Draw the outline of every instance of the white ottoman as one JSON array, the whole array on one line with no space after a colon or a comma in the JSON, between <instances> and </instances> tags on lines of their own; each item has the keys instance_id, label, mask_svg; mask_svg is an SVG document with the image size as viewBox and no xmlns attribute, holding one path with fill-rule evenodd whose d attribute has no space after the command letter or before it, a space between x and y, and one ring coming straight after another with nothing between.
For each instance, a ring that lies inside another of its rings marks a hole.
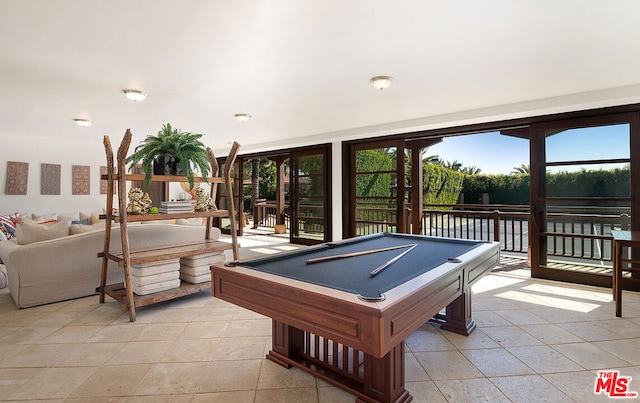
<instances>
[{"instance_id":1,"label":"white ottoman","mask_svg":"<svg viewBox=\"0 0 640 403\"><path fill-rule=\"evenodd\" d=\"M7 287L8 283L8 278L5 266L2 264L0 264L0 289Z\"/></svg>"}]
</instances>

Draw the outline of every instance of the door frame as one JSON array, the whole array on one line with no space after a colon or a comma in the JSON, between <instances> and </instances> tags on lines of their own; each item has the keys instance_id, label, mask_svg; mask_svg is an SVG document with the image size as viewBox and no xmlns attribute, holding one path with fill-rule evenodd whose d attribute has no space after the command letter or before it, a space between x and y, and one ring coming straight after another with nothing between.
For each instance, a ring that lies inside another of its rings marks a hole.
<instances>
[{"instance_id":1,"label":"door frame","mask_svg":"<svg viewBox=\"0 0 640 403\"><path fill-rule=\"evenodd\" d=\"M332 209L331 196L331 145L325 145L323 146L306 148L302 149L290 150L288 155L290 167L289 205L290 211L290 223L289 234L290 242L295 244L312 245L327 242L332 240L332 224L331 213ZM319 240L297 236L297 228L298 220L295 214L297 197L295 195L299 195L299 183L296 168L295 158L320 154L323 156L322 178L323 177L323 239Z\"/></svg>"},{"instance_id":2,"label":"door frame","mask_svg":"<svg viewBox=\"0 0 640 403\"><path fill-rule=\"evenodd\" d=\"M344 155L349 163L343 163L342 169L343 173L342 177L343 183L343 229L342 227L343 238L350 238L356 236L356 223L355 219L356 199L356 175L355 168L356 160L355 155L357 151L371 149L397 147L396 173L397 183L405 184L404 165L404 161L405 143L403 138L393 138L391 139L380 139L348 143L343 143L343 161L345 161ZM397 232L402 233L406 227L404 209L404 199L405 197L404 186L398 185L396 198Z\"/></svg>"},{"instance_id":3,"label":"door frame","mask_svg":"<svg viewBox=\"0 0 640 403\"><path fill-rule=\"evenodd\" d=\"M549 130L582 128L618 124L629 124L630 203L631 215L631 230L640 230L640 114L636 112L628 113L615 113L592 116L553 120L532 123L529 128L530 148L530 189L531 217L529 225L530 244L531 250L530 256L531 276L537 278L541 278L607 287L611 287L611 277L547 268L547 241L546 230L548 197L545 178L547 166L545 140L545 131ZM640 258L640 251L632 251L634 259Z\"/></svg>"}]
</instances>

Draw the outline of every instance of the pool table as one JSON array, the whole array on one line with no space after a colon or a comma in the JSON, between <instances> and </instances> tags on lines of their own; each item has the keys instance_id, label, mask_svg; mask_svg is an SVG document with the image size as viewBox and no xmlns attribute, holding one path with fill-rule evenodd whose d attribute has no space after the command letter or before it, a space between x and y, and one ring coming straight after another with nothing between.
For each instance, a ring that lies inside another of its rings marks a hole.
<instances>
[{"instance_id":1,"label":"pool table","mask_svg":"<svg viewBox=\"0 0 640 403\"><path fill-rule=\"evenodd\" d=\"M439 320L443 329L467 335L476 327L471 316L471 286L499 262L500 243L400 234L380 233L305 248L268 257L211 266L213 296L272 318L272 350L267 354L267 358L287 368L295 366L352 393L360 402L408 402L413 398L404 387L404 340L428 320ZM371 272L382 267L376 275Z\"/></svg>"}]
</instances>

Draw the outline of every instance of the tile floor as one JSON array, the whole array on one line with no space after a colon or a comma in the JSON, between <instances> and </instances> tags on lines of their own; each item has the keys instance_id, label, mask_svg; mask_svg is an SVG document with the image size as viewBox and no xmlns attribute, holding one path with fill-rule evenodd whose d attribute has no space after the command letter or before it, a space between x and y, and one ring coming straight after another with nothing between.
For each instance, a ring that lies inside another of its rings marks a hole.
<instances>
[{"instance_id":1,"label":"tile floor","mask_svg":"<svg viewBox=\"0 0 640 403\"><path fill-rule=\"evenodd\" d=\"M137 310L137 322L129 323L128 317L112 299L101 305L95 296L18 311L6 289L0 292L0 401L135 402L354 402L353 396L296 369L287 370L265 359L270 346L270 319L216 299L207 292ZM468 337L442 331L431 324L425 324L406 340L406 386L417 402L575 402L610 401L606 395L593 393L598 370L618 370L622 376L631 376L630 391L640 391L640 294L624 293L623 318L615 318L610 290L548 281L532 280L521 260L504 258L500 268L484 278L473 290L473 306L477 329ZM287 245L248 243L260 253L271 253Z\"/></svg>"}]
</instances>

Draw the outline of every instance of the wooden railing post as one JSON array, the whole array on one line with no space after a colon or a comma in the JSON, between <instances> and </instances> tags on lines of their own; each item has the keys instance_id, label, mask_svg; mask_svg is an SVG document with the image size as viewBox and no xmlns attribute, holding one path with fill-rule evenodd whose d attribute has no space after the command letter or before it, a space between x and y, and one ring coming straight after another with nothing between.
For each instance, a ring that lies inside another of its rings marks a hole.
<instances>
[{"instance_id":1,"label":"wooden railing post","mask_svg":"<svg viewBox=\"0 0 640 403\"><path fill-rule=\"evenodd\" d=\"M621 226L621 230L627 230L629 229L630 221L630 217L628 214L624 213L623 212L620 216Z\"/></svg>"},{"instance_id":2,"label":"wooden railing post","mask_svg":"<svg viewBox=\"0 0 640 403\"><path fill-rule=\"evenodd\" d=\"M494 229L494 241L500 241L500 212L499 210L495 210L493 211Z\"/></svg>"}]
</instances>

